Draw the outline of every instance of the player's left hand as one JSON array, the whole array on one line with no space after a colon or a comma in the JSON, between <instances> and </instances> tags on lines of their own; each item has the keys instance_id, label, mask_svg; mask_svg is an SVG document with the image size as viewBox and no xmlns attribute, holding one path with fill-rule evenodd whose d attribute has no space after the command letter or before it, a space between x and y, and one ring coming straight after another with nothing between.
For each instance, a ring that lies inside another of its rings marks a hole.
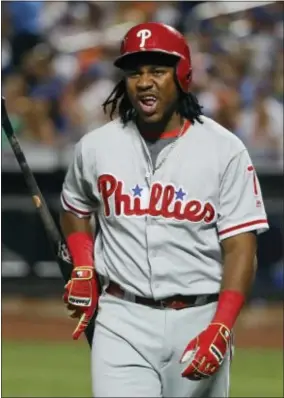
<instances>
[{"instance_id":1,"label":"player's left hand","mask_svg":"<svg viewBox=\"0 0 284 398\"><path fill-rule=\"evenodd\" d=\"M182 377L185 377L191 380L199 380L210 377L212 375L217 372L223 361L226 353L229 347L231 336L231 332L225 325L217 323L211 323L206 330L202 332L188 344L180 360L181 363L188 363L182 373Z\"/></svg>"}]
</instances>

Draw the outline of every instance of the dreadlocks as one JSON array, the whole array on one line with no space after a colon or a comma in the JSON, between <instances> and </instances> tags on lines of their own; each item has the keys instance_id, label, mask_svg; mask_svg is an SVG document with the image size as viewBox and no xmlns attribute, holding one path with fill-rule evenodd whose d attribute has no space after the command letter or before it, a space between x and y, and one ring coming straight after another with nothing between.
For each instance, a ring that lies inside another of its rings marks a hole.
<instances>
[{"instance_id":1,"label":"dreadlocks","mask_svg":"<svg viewBox=\"0 0 284 398\"><path fill-rule=\"evenodd\" d=\"M107 110L110 105L110 118L112 119L117 110L123 124L126 125L129 121L134 119L136 115L136 112L131 103L128 97L126 90L125 80L123 79L117 84L109 96L106 100L102 105L105 114L107 114ZM193 125L197 120L199 123L203 123L200 117L203 113L202 112L202 108L198 102L197 98L191 93L185 93L180 90L180 97L178 107L178 111L180 115L184 118L189 120Z\"/></svg>"}]
</instances>

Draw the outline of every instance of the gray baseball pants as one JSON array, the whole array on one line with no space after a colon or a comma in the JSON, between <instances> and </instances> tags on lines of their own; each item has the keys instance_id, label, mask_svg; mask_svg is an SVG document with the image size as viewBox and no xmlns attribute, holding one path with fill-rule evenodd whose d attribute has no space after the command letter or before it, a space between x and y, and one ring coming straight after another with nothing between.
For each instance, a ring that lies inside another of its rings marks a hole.
<instances>
[{"instance_id":1,"label":"gray baseball pants","mask_svg":"<svg viewBox=\"0 0 284 398\"><path fill-rule=\"evenodd\" d=\"M105 293L100 298L98 315L96 321L92 352L92 388L94 397L203 397L229 397L230 352L229 351L219 371L210 378L198 381L191 381L180 376L186 365L179 363L182 354L189 341L205 329L210 322L216 309L216 302L207 305L179 310L169 309L156 309L124 300Z\"/></svg>"}]
</instances>

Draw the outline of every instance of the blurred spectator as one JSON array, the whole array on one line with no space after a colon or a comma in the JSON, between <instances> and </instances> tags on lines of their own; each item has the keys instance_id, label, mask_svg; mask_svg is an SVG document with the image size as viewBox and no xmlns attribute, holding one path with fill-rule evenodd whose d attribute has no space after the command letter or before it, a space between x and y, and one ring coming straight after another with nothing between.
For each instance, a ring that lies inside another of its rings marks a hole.
<instances>
[{"instance_id":1,"label":"blurred spectator","mask_svg":"<svg viewBox=\"0 0 284 398\"><path fill-rule=\"evenodd\" d=\"M243 110L240 117L239 126L239 136L245 143L257 164L268 162L276 164L283 154L283 106L267 92L264 87L257 90L254 102L251 106Z\"/></svg>"},{"instance_id":2,"label":"blurred spectator","mask_svg":"<svg viewBox=\"0 0 284 398\"><path fill-rule=\"evenodd\" d=\"M149 2L145 1L125 2L111 2L75 1L49 2L15 1L2 3L2 87L5 93L9 110L18 133L23 140L36 142L50 146L61 146L76 141L88 131L106 122L101 105L114 86L118 73L112 65L114 57L118 54L120 41L125 32L134 24L145 21L160 21L180 28L188 39L192 50L193 76L192 90L198 97L206 114L240 137L248 147L254 161L262 167L283 167L283 3L273 3L244 11L222 14L222 1L214 6L209 2ZM201 8L207 4L215 16L202 15Z\"/></svg>"},{"instance_id":3,"label":"blurred spectator","mask_svg":"<svg viewBox=\"0 0 284 398\"><path fill-rule=\"evenodd\" d=\"M60 106L61 97L63 94L65 86L65 81L59 76L55 74L52 62L54 55L51 49L46 44L42 43L36 46L28 53L25 56L22 63L22 71L28 85L29 93L29 97L32 102L32 109L28 116L30 135L34 139L40 140L43 144L56 145L57 139L61 134L66 132L65 127L65 118L61 111Z\"/></svg>"},{"instance_id":4,"label":"blurred spectator","mask_svg":"<svg viewBox=\"0 0 284 398\"><path fill-rule=\"evenodd\" d=\"M64 112L69 122L69 130L74 136L78 138L85 133L104 124L107 120L102 111L102 104L113 89L114 87L114 83L110 78L108 72L108 65L103 62L99 62L90 65L84 69L78 75L71 84L64 100Z\"/></svg>"},{"instance_id":5,"label":"blurred spectator","mask_svg":"<svg viewBox=\"0 0 284 398\"><path fill-rule=\"evenodd\" d=\"M27 94L27 86L24 77L19 74L10 74L5 80L3 88L3 94L6 99L7 105L7 110L10 117L10 120L13 127L16 135L20 135L25 136L26 132L26 127L24 122L24 118L26 103L28 100L26 96ZM6 148L7 144L6 134L1 134L2 142L2 147Z\"/></svg>"},{"instance_id":6,"label":"blurred spectator","mask_svg":"<svg viewBox=\"0 0 284 398\"><path fill-rule=\"evenodd\" d=\"M19 66L24 55L37 44L42 41L42 27L40 21L40 15L44 7L43 1L10 1L5 3L7 9L8 17L10 21L11 34L10 39L12 54L12 62L15 67Z\"/></svg>"}]
</instances>

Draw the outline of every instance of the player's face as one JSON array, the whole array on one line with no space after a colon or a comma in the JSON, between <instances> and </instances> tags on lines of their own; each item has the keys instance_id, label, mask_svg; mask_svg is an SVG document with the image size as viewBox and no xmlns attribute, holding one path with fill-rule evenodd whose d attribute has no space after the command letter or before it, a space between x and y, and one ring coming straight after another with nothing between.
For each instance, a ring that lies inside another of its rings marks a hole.
<instances>
[{"instance_id":1,"label":"player's face","mask_svg":"<svg viewBox=\"0 0 284 398\"><path fill-rule=\"evenodd\" d=\"M128 96L132 105L137 112L140 119L145 123L157 123L170 116L175 111L178 98L178 92L174 77L174 67L155 64L153 65L139 65L133 69L126 71L126 84Z\"/></svg>"}]
</instances>

